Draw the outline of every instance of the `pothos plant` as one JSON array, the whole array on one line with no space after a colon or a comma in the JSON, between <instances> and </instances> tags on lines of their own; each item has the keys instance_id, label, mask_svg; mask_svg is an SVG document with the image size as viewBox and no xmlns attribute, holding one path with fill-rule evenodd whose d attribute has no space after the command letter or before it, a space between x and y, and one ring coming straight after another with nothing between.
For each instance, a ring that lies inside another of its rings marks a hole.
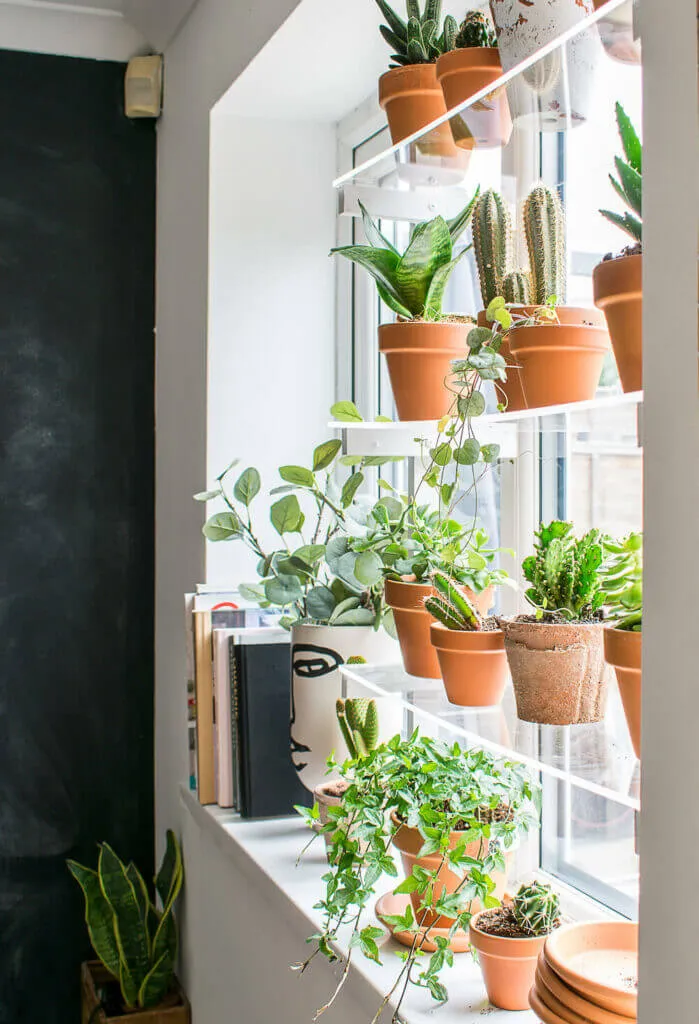
<instances>
[{"instance_id":1,"label":"pothos plant","mask_svg":"<svg viewBox=\"0 0 699 1024\"><path fill-rule=\"evenodd\" d=\"M379 1006L372 1024L376 1023L390 1001L394 1003L393 1021L398 1021L401 1004L410 985L427 989L436 1001L445 1002L449 995L440 975L454 961L447 937L433 935L437 951L428 956L423 948L436 914L451 919L450 937L460 929L467 929L476 901L484 908L497 907L493 873L505 870L505 852L538 823L538 788L523 765L499 759L481 749L468 750L420 735L417 730L406 741L397 736L362 758L337 766L348 786L339 807L329 809L330 821L318 831L329 839L329 870L324 877L325 894L317 906L324 916L321 930L310 938L314 948L306 960L295 967L303 972L319 953L331 961L341 959L334 946L341 929L349 929L349 949L335 992L319 1014L334 1003L346 980L355 951L381 964L379 941L384 931L362 920L382 876L398 877L390 850L394 837L403 825L417 830L423 841L419 856L435 858L429 862L416 862L410 874L393 892L412 895L403 915L385 918L388 924L415 936L412 945L402 954L395 981ZM461 880L452 892L438 886L438 877L445 867ZM319 808L296 808L308 824L318 829ZM454 832L461 833L454 845Z\"/></svg>"}]
</instances>

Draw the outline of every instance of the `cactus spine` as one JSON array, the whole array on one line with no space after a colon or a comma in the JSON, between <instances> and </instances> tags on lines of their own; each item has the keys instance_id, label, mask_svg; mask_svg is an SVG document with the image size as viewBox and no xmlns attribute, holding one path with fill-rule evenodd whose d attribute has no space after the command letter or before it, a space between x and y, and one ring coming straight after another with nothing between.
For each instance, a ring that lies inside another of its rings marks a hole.
<instances>
[{"instance_id":1,"label":"cactus spine","mask_svg":"<svg viewBox=\"0 0 699 1024\"><path fill-rule=\"evenodd\" d=\"M350 698L336 700L336 715L351 758L355 760L360 757L364 757L377 746L378 741L379 725L377 705L375 699L365 698Z\"/></svg>"},{"instance_id":2,"label":"cactus spine","mask_svg":"<svg viewBox=\"0 0 699 1024\"><path fill-rule=\"evenodd\" d=\"M566 277L566 255L565 222L562 204L558 194L545 186L537 186L531 192L524 204L523 217L530 262L534 303L543 305L554 295L559 305L565 303Z\"/></svg>"},{"instance_id":3,"label":"cactus spine","mask_svg":"<svg viewBox=\"0 0 699 1024\"><path fill-rule=\"evenodd\" d=\"M512 910L517 924L525 934L540 936L547 935L556 928L559 922L560 908L559 898L549 885L537 882L529 885L522 885L514 898Z\"/></svg>"},{"instance_id":4,"label":"cactus spine","mask_svg":"<svg viewBox=\"0 0 699 1024\"><path fill-rule=\"evenodd\" d=\"M508 304L530 305L532 300L531 297L531 279L528 271L512 271L504 276L502 283L502 296Z\"/></svg>"},{"instance_id":5,"label":"cactus spine","mask_svg":"<svg viewBox=\"0 0 699 1024\"><path fill-rule=\"evenodd\" d=\"M464 631L478 631L482 629L482 620L462 588L453 582L445 572L435 571L432 575L431 580L438 594L426 598L424 603L427 611L438 621L449 629Z\"/></svg>"},{"instance_id":6,"label":"cactus spine","mask_svg":"<svg viewBox=\"0 0 699 1024\"><path fill-rule=\"evenodd\" d=\"M490 188L482 194L477 201L473 216L473 240L481 290L485 308L500 294L502 281L510 266L511 228L509 215L501 196Z\"/></svg>"}]
</instances>

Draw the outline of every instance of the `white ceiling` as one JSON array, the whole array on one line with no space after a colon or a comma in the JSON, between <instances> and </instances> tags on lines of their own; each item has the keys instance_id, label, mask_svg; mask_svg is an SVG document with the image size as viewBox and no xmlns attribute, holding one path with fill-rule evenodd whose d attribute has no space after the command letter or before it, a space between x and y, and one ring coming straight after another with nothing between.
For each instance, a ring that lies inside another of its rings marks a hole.
<instances>
[{"instance_id":1,"label":"white ceiling","mask_svg":"<svg viewBox=\"0 0 699 1024\"><path fill-rule=\"evenodd\" d=\"M67 7L87 13L113 15L125 18L144 38L151 48L163 50L170 41L197 0L0 0L0 4L31 8Z\"/></svg>"}]
</instances>

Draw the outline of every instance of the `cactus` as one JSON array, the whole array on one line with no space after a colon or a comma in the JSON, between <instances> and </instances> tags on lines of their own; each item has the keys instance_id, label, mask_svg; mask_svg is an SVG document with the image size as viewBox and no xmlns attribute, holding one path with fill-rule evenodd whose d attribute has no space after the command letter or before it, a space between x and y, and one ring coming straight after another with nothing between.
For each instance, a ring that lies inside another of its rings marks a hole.
<instances>
[{"instance_id":1,"label":"cactus","mask_svg":"<svg viewBox=\"0 0 699 1024\"><path fill-rule=\"evenodd\" d=\"M467 13L459 28L452 48L491 47L497 47L497 38L494 30L488 18L483 12L474 10Z\"/></svg>"},{"instance_id":2,"label":"cactus","mask_svg":"<svg viewBox=\"0 0 699 1024\"><path fill-rule=\"evenodd\" d=\"M482 620L462 588L456 584L445 572L435 571L432 575L431 580L438 593L425 599L424 604L427 611L438 621L449 629L460 631L478 631L482 629Z\"/></svg>"},{"instance_id":3,"label":"cactus","mask_svg":"<svg viewBox=\"0 0 699 1024\"><path fill-rule=\"evenodd\" d=\"M547 935L555 929L560 922L560 904L558 895L553 891L550 885L536 882L528 885L522 885L514 897L512 911L515 920L521 931L528 935L541 936Z\"/></svg>"},{"instance_id":4,"label":"cactus","mask_svg":"<svg viewBox=\"0 0 699 1024\"><path fill-rule=\"evenodd\" d=\"M490 188L479 196L475 206L473 216L473 240L482 296L486 309L501 292L501 283L510 266L511 228L509 215L501 196Z\"/></svg>"},{"instance_id":5,"label":"cactus","mask_svg":"<svg viewBox=\"0 0 699 1024\"><path fill-rule=\"evenodd\" d=\"M528 271L521 271L511 271L504 276L501 283L501 293L506 302L510 304L531 305L531 279Z\"/></svg>"},{"instance_id":6,"label":"cactus","mask_svg":"<svg viewBox=\"0 0 699 1024\"><path fill-rule=\"evenodd\" d=\"M558 194L545 186L537 186L531 192L524 204L523 217L531 269L533 300L537 305L545 305L554 295L558 304L565 303L566 279L566 257L565 222L562 204Z\"/></svg>"},{"instance_id":7,"label":"cactus","mask_svg":"<svg viewBox=\"0 0 699 1024\"><path fill-rule=\"evenodd\" d=\"M347 665L359 665L367 663L366 659L362 656L355 655L357 656L350 656L347 660Z\"/></svg>"},{"instance_id":8,"label":"cactus","mask_svg":"<svg viewBox=\"0 0 699 1024\"><path fill-rule=\"evenodd\" d=\"M603 543L605 553L608 557L601 568L603 589L609 618L616 621L616 628L627 631L642 632L643 576L643 533L631 533L619 542L606 537Z\"/></svg>"},{"instance_id":9,"label":"cactus","mask_svg":"<svg viewBox=\"0 0 699 1024\"><path fill-rule=\"evenodd\" d=\"M593 529L578 540L572 533L573 523L556 520L546 526L542 525L536 533L535 554L526 558L522 564L523 576L531 585L524 594L526 598L540 613L555 612L572 621L586 620L594 616L603 605L605 596L602 587L602 572L603 550L600 532Z\"/></svg>"},{"instance_id":10,"label":"cactus","mask_svg":"<svg viewBox=\"0 0 699 1024\"><path fill-rule=\"evenodd\" d=\"M336 700L336 715L346 744L352 760L365 756L377 746L378 740L379 725L377 705L375 699L365 698L349 698Z\"/></svg>"},{"instance_id":11,"label":"cactus","mask_svg":"<svg viewBox=\"0 0 699 1024\"><path fill-rule=\"evenodd\" d=\"M456 20L450 15L445 18L441 34L439 34L442 0L426 0L424 13L420 10L420 0L407 0L407 21L403 20L393 9L386 0L375 0L388 24L380 26L380 32L393 51L391 67L396 67L435 62L440 55L453 47L458 28Z\"/></svg>"},{"instance_id":12,"label":"cactus","mask_svg":"<svg viewBox=\"0 0 699 1024\"><path fill-rule=\"evenodd\" d=\"M642 242L642 145L631 121L618 101L616 107L616 118L625 158L615 157L615 162L618 178L610 174L609 178L615 190L630 210L621 215L604 209L599 211L604 217L624 230L638 243Z\"/></svg>"},{"instance_id":13,"label":"cactus","mask_svg":"<svg viewBox=\"0 0 699 1024\"><path fill-rule=\"evenodd\" d=\"M183 869L180 850L173 832L168 831L166 850L160 870L155 880L155 888L162 904L162 912L156 909L145 882L133 863L125 866L107 843L100 844L98 867L96 871L68 859L67 866L82 888L86 903L86 921L90 938L95 952L104 966L119 982L126 1010L154 1008L161 1004L172 988L177 952L177 929L173 914L173 907L182 885Z\"/></svg>"}]
</instances>

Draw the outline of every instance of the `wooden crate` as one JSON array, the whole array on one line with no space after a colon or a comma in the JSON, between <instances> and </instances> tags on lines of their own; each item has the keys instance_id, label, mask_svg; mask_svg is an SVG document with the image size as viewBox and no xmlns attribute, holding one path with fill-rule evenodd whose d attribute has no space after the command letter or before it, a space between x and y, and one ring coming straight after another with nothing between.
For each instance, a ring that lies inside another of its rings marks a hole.
<instances>
[{"instance_id":1,"label":"wooden crate","mask_svg":"<svg viewBox=\"0 0 699 1024\"><path fill-rule=\"evenodd\" d=\"M99 961L84 962L81 969L82 985L82 1024L190 1024L190 1009L187 999L178 982L173 1004L150 1010L140 1010L117 1017L107 1017L102 1009L98 1009L99 1003L96 989L105 981L114 979Z\"/></svg>"}]
</instances>

